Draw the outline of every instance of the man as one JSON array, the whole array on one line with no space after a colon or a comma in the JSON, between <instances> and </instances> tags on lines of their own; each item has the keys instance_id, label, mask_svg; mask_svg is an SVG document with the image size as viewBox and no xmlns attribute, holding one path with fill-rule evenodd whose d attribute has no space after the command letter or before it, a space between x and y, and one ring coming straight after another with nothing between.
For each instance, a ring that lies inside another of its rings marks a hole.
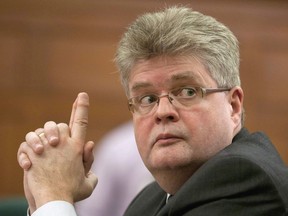
<instances>
[{"instance_id":1,"label":"man","mask_svg":"<svg viewBox=\"0 0 288 216\"><path fill-rule=\"evenodd\" d=\"M238 41L229 29L212 18L186 8L173 7L157 13L146 14L138 18L128 29L121 40L116 55L116 61L132 114L136 141L142 160L157 181L144 189L132 202L126 211L125 216L146 215L188 215L288 215L288 170L268 138L262 133L250 133L244 128L243 91L240 86ZM73 203L89 195L95 185L96 179L88 170L92 161L91 154L93 143L84 141L88 116L88 95L82 92L76 100L70 126L48 122L41 128L27 134L26 139L19 148L18 161L25 170L24 175L25 192L32 212L36 215L49 215L49 211L59 215L74 215ZM84 165L80 166L83 158Z\"/></svg>"}]
</instances>

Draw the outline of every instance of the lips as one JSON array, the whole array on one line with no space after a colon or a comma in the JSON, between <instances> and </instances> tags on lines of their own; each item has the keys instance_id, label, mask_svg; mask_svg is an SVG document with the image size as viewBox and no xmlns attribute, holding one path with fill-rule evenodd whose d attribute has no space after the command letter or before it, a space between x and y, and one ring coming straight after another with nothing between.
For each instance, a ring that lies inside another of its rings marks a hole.
<instances>
[{"instance_id":1,"label":"lips","mask_svg":"<svg viewBox=\"0 0 288 216\"><path fill-rule=\"evenodd\" d=\"M176 135L170 134L161 134L159 135L158 135L155 141L155 144L166 144L164 145L172 144L178 141L180 141L178 140L182 138Z\"/></svg>"}]
</instances>

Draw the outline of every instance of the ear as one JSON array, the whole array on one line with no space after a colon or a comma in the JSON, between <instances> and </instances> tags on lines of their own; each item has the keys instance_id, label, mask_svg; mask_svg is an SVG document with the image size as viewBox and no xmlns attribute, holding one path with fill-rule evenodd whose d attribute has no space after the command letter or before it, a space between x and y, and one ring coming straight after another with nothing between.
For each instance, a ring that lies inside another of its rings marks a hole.
<instances>
[{"instance_id":1,"label":"ear","mask_svg":"<svg viewBox=\"0 0 288 216\"><path fill-rule=\"evenodd\" d=\"M244 94L242 88L239 86L235 86L237 87L232 88L229 93L229 100L231 107L231 118L237 128L239 125L241 129L242 119L242 115L244 115L243 102L244 98Z\"/></svg>"}]
</instances>

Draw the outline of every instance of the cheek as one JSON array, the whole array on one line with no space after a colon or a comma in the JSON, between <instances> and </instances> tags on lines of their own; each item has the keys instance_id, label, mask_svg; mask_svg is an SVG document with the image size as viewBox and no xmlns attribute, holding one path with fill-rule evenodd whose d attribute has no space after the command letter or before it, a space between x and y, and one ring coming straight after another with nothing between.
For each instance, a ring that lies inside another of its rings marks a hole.
<instances>
[{"instance_id":1,"label":"cheek","mask_svg":"<svg viewBox=\"0 0 288 216\"><path fill-rule=\"evenodd\" d=\"M211 105L206 109L202 109L203 112L199 113L197 119L198 124L196 129L199 135L200 135L199 139L202 139L204 144L208 146L212 152L214 148L218 150L224 147L231 142L231 133L232 135L231 126L231 120L230 116L229 109L222 100L222 103L216 103L219 104L215 106Z\"/></svg>"},{"instance_id":2,"label":"cheek","mask_svg":"<svg viewBox=\"0 0 288 216\"><path fill-rule=\"evenodd\" d=\"M135 138L139 152L141 156L144 154L145 154L146 150L148 147L148 143L150 131L151 125L150 128L146 121L140 118L135 117L133 118L135 134Z\"/></svg>"},{"instance_id":3,"label":"cheek","mask_svg":"<svg viewBox=\"0 0 288 216\"><path fill-rule=\"evenodd\" d=\"M206 103L202 103L201 106L197 107L196 106L189 112L187 112L181 116L181 118L183 122L187 129L191 139L193 139L194 142L197 141L201 143L206 142L212 138L210 137L214 137L215 135L220 129L223 130L222 126L223 127L227 126L226 116L227 114L226 110L223 110L216 106L214 108L213 105Z\"/></svg>"}]
</instances>

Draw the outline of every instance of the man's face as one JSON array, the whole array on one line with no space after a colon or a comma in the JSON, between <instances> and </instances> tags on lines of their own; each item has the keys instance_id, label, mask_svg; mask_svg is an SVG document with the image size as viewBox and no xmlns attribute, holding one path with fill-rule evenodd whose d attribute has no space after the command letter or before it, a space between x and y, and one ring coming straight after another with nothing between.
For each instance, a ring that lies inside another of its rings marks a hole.
<instances>
[{"instance_id":1,"label":"man's face","mask_svg":"<svg viewBox=\"0 0 288 216\"><path fill-rule=\"evenodd\" d=\"M232 139L235 134L235 121L233 121L233 107L231 104L231 92L220 92L209 94L199 100L191 106L184 109L178 108L171 104L167 97L161 97L158 105L156 104L152 111L144 115L133 113L133 118L137 145L142 159L147 167L153 174L157 176L157 172L174 169L182 169L188 167L195 171L198 167L222 149L231 143ZM216 82L212 79L203 65L194 58L164 58L159 57L144 61L140 61L132 68L129 83L130 97L148 94L165 95L171 90L179 87L188 86L211 88L217 88Z\"/></svg>"}]
</instances>

